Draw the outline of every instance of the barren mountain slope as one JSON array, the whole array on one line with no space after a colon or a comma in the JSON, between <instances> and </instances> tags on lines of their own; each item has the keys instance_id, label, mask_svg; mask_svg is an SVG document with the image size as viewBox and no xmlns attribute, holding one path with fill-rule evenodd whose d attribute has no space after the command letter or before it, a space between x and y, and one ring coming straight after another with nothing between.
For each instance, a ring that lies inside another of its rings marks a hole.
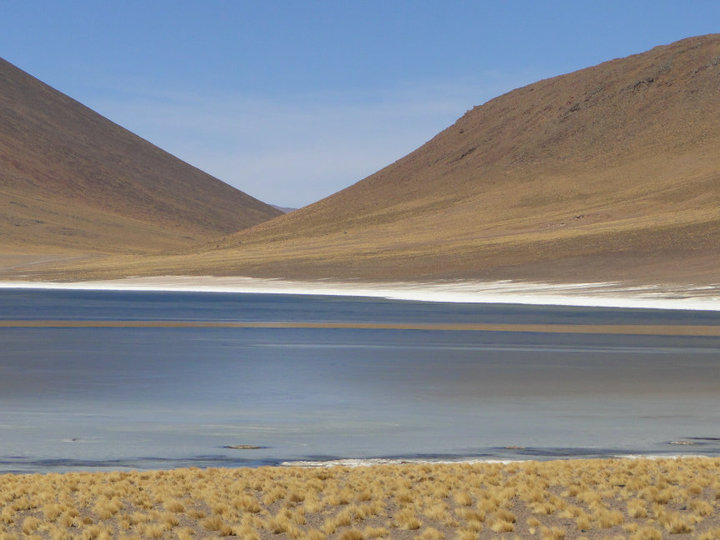
<instances>
[{"instance_id":1,"label":"barren mountain slope","mask_svg":"<svg viewBox=\"0 0 720 540\"><path fill-rule=\"evenodd\" d=\"M100 251L123 252L144 252L184 246L237 231L274 217L280 212L183 162L117 125L3 60L0 60L0 252L30 253L41 252L51 253Z\"/></svg>"},{"instance_id":2,"label":"barren mountain slope","mask_svg":"<svg viewBox=\"0 0 720 540\"><path fill-rule=\"evenodd\" d=\"M414 152L364 180L320 202L233 235L205 249L178 257L122 260L124 274L229 274L301 278L422 279L459 278L484 279L540 279L560 281L603 280L693 283L719 282L720 258L720 34L689 39L517 89L470 110L453 125ZM119 260L94 267L86 276L115 275Z\"/></svg>"}]
</instances>

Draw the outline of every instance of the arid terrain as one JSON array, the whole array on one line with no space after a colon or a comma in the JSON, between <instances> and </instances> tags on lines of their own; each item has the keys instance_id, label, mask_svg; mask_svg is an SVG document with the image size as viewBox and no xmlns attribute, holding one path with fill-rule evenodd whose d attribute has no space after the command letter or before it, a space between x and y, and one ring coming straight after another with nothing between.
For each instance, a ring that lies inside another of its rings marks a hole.
<instances>
[{"instance_id":1,"label":"arid terrain","mask_svg":"<svg viewBox=\"0 0 720 540\"><path fill-rule=\"evenodd\" d=\"M0 59L0 221L0 266L20 269L31 263L51 264L66 259L86 261L88 257L111 253L147 254L185 247L225 235L278 216L281 212L233 188L172 156L6 62Z\"/></svg>"},{"instance_id":2,"label":"arid terrain","mask_svg":"<svg viewBox=\"0 0 720 540\"><path fill-rule=\"evenodd\" d=\"M366 179L320 202L206 244L196 245L176 257L115 257L89 264L37 266L37 270L55 270L45 276L57 278L179 274L382 280L487 279L693 283L716 283L720 257L720 67L720 34L685 40L517 89L468 111L457 122L412 153Z\"/></svg>"},{"instance_id":3,"label":"arid terrain","mask_svg":"<svg viewBox=\"0 0 720 540\"><path fill-rule=\"evenodd\" d=\"M705 458L645 460L580 460L499 464L412 464L349 468L312 469L290 468L229 469L179 469L171 471L49 474L48 475L0 475L0 538L29 538L122 538L127 539L236 537L246 539L360 540L378 538L438 540L446 539L473 540L480 538L609 539L659 540L663 538L694 538L709 540L720 538L718 460Z\"/></svg>"}]
</instances>

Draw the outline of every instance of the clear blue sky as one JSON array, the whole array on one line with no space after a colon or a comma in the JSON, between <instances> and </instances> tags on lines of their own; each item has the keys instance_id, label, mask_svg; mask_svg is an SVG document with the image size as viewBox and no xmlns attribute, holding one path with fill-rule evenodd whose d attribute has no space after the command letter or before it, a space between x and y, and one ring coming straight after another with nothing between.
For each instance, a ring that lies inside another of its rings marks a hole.
<instances>
[{"instance_id":1,"label":"clear blue sky","mask_svg":"<svg viewBox=\"0 0 720 540\"><path fill-rule=\"evenodd\" d=\"M287 206L303 206L354 183L421 145L473 106L524 84L642 51L686 37L720 31L720 1L580 1L329 0L325 1L133 0L0 0L0 56L177 156L264 201Z\"/></svg>"}]
</instances>

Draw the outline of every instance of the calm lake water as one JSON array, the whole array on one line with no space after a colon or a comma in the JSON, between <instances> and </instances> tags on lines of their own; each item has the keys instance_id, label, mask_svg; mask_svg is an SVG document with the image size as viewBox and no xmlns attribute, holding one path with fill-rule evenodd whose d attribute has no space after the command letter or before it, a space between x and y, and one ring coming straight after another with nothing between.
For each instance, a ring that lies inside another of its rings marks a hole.
<instances>
[{"instance_id":1,"label":"calm lake water","mask_svg":"<svg viewBox=\"0 0 720 540\"><path fill-rule=\"evenodd\" d=\"M286 461L346 458L461 458L516 459L637 454L720 454L720 337L699 337L342 328L17 328L0 328L0 471L38 471L278 464ZM428 303L356 298L254 294L86 291L0 290L0 320L317 322L720 325L720 313L532 306ZM223 447L243 444L264 447L248 451Z\"/></svg>"}]
</instances>

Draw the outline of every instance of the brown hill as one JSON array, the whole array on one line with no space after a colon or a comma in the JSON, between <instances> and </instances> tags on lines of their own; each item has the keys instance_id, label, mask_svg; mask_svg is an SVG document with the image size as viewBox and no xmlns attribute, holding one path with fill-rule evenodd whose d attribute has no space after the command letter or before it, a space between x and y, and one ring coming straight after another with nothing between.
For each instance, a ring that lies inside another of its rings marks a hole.
<instances>
[{"instance_id":1,"label":"brown hill","mask_svg":"<svg viewBox=\"0 0 720 540\"><path fill-rule=\"evenodd\" d=\"M137 261L125 259L125 274L193 273L280 276L296 278L429 279L439 278L657 281L708 283L720 280L720 34L685 40L517 89L466 112L455 124L412 153L366 179L318 203L231 236L207 250L178 257ZM90 275L104 275L101 264Z\"/></svg>"},{"instance_id":2,"label":"brown hill","mask_svg":"<svg viewBox=\"0 0 720 540\"><path fill-rule=\"evenodd\" d=\"M119 126L5 61L0 59L0 253L47 253L126 252L142 253L190 245L240 230L277 216L280 212L183 162Z\"/></svg>"}]
</instances>

